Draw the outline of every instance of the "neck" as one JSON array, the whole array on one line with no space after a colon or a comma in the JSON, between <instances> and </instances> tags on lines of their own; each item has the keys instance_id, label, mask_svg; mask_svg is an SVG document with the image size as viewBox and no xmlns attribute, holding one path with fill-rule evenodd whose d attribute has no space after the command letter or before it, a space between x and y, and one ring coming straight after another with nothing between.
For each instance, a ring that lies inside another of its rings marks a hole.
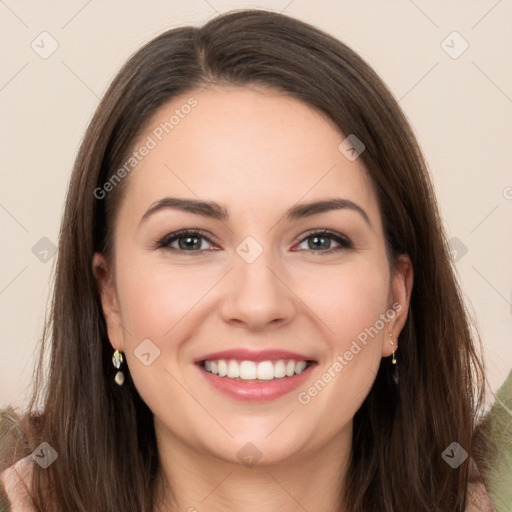
<instances>
[{"instance_id":1,"label":"neck","mask_svg":"<svg viewBox=\"0 0 512 512\"><path fill-rule=\"evenodd\" d=\"M159 500L155 512L204 512L257 512L275 510L283 512L296 512L300 510L321 510L327 512L342 512L340 500L350 454L352 435L352 422L326 444L307 453L297 454L277 464L248 466L219 458L184 443L160 428L156 428L161 467L161 480L157 496L165 496L165 489L171 489L174 505L164 505L164 500Z\"/></svg>"}]
</instances>

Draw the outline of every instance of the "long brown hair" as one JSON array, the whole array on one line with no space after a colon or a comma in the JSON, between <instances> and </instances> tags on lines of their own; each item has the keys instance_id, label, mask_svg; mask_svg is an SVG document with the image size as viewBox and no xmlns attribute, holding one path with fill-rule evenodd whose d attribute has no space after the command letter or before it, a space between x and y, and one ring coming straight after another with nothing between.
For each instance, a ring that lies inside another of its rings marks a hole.
<instances>
[{"instance_id":1,"label":"long brown hair","mask_svg":"<svg viewBox=\"0 0 512 512\"><path fill-rule=\"evenodd\" d=\"M267 11L245 10L221 15L200 28L188 27L173 29L158 36L131 57L112 82L89 125L74 166L62 222L51 314L42 342L41 357L29 414L33 421L25 423L26 454L45 440L59 453L58 461L44 470L34 465L34 502L37 510L47 510L151 512L160 467L151 411L140 398L127 370L125 386L114 384L111 347L92 269L93 253L111 254L114 219L127 179L100 200L94 195L125 162L143 125L157 109L176 96L211 84L242 86L252 84L271 87L312 106L328 116L344 135L355 134L367 147L360 156L376 188L391 262L400 254L409 254L415 273L408 320L399 338L398 369L384 358L371 391L355 415L350 466L340 505L353 512L464 512L470 461L453 470L441 455L454 440L471 455L475 424L485 396L485 377L469 321L452 266L431 181L416 139L398 104L376 73L351 49L328 34L291 17ZM48 367L43 361L46 345L50 351Z\"/></svg>"}]
</instances>

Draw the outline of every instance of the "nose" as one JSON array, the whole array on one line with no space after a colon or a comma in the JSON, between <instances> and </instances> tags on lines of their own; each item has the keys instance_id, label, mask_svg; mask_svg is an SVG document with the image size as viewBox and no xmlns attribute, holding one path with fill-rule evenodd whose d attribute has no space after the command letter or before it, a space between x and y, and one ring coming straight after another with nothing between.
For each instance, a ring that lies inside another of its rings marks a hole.
<instances>
[{"instance_id":1,"label":"nose","mask_svg":"<svg viewBox=\"0 0 512 512\"><path fill-rule=\"evenodd\" d=\"M257 331L273 326L282 326L292 321L298 310L297 299L287 282L284 270L264 251L256 261L249 263L235 255L236 258L234 268L230 273L225 291L225 297L221 309L223 319L230 324L243 326L247 329Z\"/></svg>"}]
</instances>

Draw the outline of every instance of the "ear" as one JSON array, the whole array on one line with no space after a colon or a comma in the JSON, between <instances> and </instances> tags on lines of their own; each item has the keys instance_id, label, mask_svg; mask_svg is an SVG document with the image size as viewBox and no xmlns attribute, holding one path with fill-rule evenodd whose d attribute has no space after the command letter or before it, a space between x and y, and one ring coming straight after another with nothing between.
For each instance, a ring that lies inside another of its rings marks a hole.
<instances>
[{"instance_id":1,"label":"ear","mask_svg":"<svg viewBox=\"0 0 512 512\"><path fill-rule=\"evenodd\" d=\"M399 255L395 263L391 278L391 307L396 313L394 317L389 323L388 327L384 334L384 340L382 354L385 357L391 355L398 345L398 337L404 326L407 318L410 303L410 299L413 286L413 267L409 255ZM389 342L392 338L394 345Z\"/></svg>"},{"instance_id":2,"label":"ear","mask_svg":"<svg viewBox=\"0 0 512 512\"><path fill-rule=\"evenodd\" d=\"M97 287L101 300L103 312L107 328L109 340L113 348L124 352L124 340L122 322L122 317L120 312L119 303L115 287L115 281L112 268L109 265L103 254L96 253L93 258L93 272Z\"/></svg>"}]
</instances>

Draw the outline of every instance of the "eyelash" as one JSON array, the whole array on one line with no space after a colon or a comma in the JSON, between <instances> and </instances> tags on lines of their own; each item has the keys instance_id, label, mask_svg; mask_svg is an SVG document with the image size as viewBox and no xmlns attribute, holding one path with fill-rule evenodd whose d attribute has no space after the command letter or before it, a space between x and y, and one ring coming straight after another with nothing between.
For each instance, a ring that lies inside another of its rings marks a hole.
<instances>
[{"instance_id":1,"label":"eyelash","mask_svg":"<svg viewBox=\"0 0 512 512\"><path fill-rule=\"evenodd\" d=\"M190 250L188 251L173 247L169 245L180 238L193 237L202 238L212 245L216 245L206 234L201 231L192 229L193 230L181 230L167 235L158 241L156 245L156 249L161 249L174 251L178 251L184 253L200 253L206 251L210 251L211 249ZM307 252L312 253L316 253L320 255L331 254L339 251L353 248L353 245L349 238L337 232L325 229L314 231L301 239L299 243L300 244L309 239L315 237L328 238L333 240L340 244L339 246L331 249L317 251L312 249L306 249Z\"/></svg>"}]
</instances>

